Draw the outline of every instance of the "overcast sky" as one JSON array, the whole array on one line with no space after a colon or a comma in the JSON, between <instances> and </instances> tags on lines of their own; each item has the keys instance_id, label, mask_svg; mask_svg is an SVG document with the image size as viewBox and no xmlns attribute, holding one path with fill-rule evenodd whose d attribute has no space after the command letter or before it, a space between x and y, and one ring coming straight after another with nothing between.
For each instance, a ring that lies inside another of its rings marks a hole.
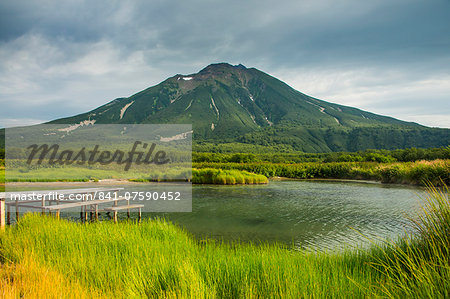
<instances>
[{"instance_id":1,"label":"overcast sky","mask_svg":"<svg viewBox=\"0 0 450 299\"><path fill-rule=\"evenodd\" d=\"M0 127L36 123L85 112L118 97L126 97L176 74L188 74L197 72L210 63L227 62L257 68L282 80L301 92L324 100L427 125L450 128L450 0L303 0L291 1L241 0L135 1L89 0L83 1L15 0L0 2Z\"/></svg>"}]
</instances>

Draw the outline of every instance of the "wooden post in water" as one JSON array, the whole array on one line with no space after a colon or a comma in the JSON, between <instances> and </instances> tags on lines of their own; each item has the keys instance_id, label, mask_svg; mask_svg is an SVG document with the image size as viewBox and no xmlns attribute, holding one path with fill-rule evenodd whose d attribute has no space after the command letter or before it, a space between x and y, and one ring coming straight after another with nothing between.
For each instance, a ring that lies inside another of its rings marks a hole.
<instances>
[{"instance_id":1,"label":"wooden post in water","mask_svg":"<svg viewBox=\"0 0 450 299\"><path fill-rule=\"evenodd\" d=\"M117 223L118 221L118 213L115 209L113 212L114 218L114 223Z\"/></svg>"},{"instance_id":2,"label":"wooden post in water","mask_svg":"<svg viewBox=\"0 0 450 299\"><path fill-rule=\"evenodd\" d=\"M113 212L114 218L114 222L117 223L118 221L118 214L117 210L114 210ZM115 208L116 207L118 206L118 201L117 200L115 201L114 202L113 204ZM115 193L116 195L117 197L117 193Z\"/></svg>"},{"instance_id":3,"label":"wooden post in water","mask_svg":"<svg viewBox=\"0 0 450 299\"><path fill-rule=\"evenodd\" d=\"M88 208L87 206L83 206L84 210L83 211L83 222L85 222L85 224L88 220L88 214L87 212ZM83 201L87 201L88 199L89 198L84 198L84 195L83 197Z\"/></svg>"},{"instance_id":4,"label":"wooden post in water","mask_svg":"<svg viewBox=\"0 0 450 299\"><path fill-rule=\"evenodd\" d=\"M11 209L10 205L7 205L6 219L7 225L10 225L11 223Z\"/></svg>"},{"instance_id":5,"label":"wooden post in water","mask_svg":"<svg viewBox=\"0 0 450 299\"><path fill-rule=\"evenodd\" d=\"M45 207L45 196L43 196L42 199L41 206L44 207ZM45 211L43 208L41 214L44 215L45 215Z\"/></svg>"},{"instance_id":6,"label":"wooden post in water","mask_svg":"<svg viewBox=\"0 0 450 299\"><path fill-rule=\"evenodd\" d=\"M141 223L142 212L140 207L139 209L138 212L138 223Z\"/></svg>"},{"instance_id":7,"label":"wooden post in water","mask_svg":"<svg viewBox=\"0 0 450 299\"><path fill-rule=\"evenodd\" d=\"M18 201L16 198L15 203L16 212L15 210L16 216L16 223L18 222L19 218L19 210Z\"/></svg>"},{"instance_id":8,"label":"wooden post in water","mask_svg":"<svg viewBox=\"0 0 450 299\"><path fill-rule=\"evenodd\" d=\"M130 217L130 209L127 209L127 216L129 220ZM127 200L127 206L131 205L130 204L130 200Z\"/></svg>"},{"instance_id":9,"label":"wooden post in water","mask_svg":"<svg viewBox=\"0 0 450 299\"><path fill-rule=\"evenodd\" d=\"M5 199L1 198L0 201L0 229L3 230L5 229Z\"/></svg>"},{"instance_id":10,"label":"wooden post in water","mask_svg":"<svg viewBox=\"0 0 450 299\"><path fill-rule=\"evenodd\" d=\"M98 205L95 205L95 221L98 221L99 220Z\"/></svg>"}]
</instances>

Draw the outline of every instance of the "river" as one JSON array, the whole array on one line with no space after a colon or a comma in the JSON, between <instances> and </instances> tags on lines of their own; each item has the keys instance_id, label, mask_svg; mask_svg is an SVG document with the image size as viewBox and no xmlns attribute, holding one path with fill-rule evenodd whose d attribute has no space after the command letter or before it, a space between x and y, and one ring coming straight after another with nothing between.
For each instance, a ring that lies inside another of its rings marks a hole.
<instances>
[{"instance_id":1,"label":"river","mask_svg":"<svg viewBox=\"0 0 450 299\"><path fill-rule=\"evenodd\" d=\"M192 190L193 206L191 213L166 213L165 217L178 224L199 238L210 237L221 240L236 240L257 242L280 242L300 248L315 249L332 249L356 246L366 246L376 239L395 239L410 229L410 218L414 218L418 215L424 193L423 189L408 186L388 185L364 182L320 181L282 181L270 181L269 185L231 186L205 185L194 185Z\"/></svg>"}]
</instances>

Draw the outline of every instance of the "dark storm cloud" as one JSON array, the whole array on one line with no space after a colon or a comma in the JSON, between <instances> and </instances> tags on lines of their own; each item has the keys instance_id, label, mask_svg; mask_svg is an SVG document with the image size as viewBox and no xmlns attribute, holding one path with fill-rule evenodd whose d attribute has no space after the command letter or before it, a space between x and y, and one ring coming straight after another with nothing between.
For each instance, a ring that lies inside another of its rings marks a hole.
<instances>
[{"instance_id":1,"label":"dark storm cloud","mask_svg":"<svg viewBox=\"0 0 450 299\"><path fill-rule=\"evenodd\" d=\"M243 1L72 1L3 1L0 6L0 99L3 109L0 113L0 126L19 119L46 120L82 112L95 107L115 97L126 96L154 84L176 73L192 73L213 62L225 61L255 67L281 78L295 88L326 100L355 106L377 112L433 125L450 126L450 109L447 103L450 90L450 1L439 0L361 1ZM429 121L435 113L439 121Z\"/></svg>"}]
</instances>

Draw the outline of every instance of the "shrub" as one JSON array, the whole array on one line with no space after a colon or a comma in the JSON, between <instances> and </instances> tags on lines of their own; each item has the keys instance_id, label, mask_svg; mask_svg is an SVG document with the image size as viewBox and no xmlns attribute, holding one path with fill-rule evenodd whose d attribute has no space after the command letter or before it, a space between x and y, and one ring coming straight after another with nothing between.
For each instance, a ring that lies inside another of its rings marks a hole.
<instances>
[{"instance_id":1,"label":"shrub","mask_svg":"<svg viewBox=\"0 0 450 299\"><path fill-rule=\"evenodd\" d=\"M227 170L208 168L201 169L192 169L192 182L198 184L219 184L223 185L246 184L259 184L268 182L267 177L257 174L251 173L246 171L234 170Z\"/></svg>"}]
</instances>

